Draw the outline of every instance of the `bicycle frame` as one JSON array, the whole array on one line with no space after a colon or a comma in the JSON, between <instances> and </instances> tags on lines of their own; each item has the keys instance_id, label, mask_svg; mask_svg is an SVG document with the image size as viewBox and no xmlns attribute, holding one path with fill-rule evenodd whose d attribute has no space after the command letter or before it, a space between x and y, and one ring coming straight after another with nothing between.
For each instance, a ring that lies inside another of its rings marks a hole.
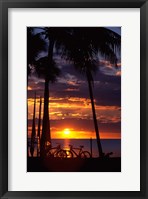
<instances>
[{"instance_id":1,"label":"bicycle frame","mask_svg":"<svg viewBox=\"0 0 148 199\"><path fill-rule=\"evenodd\" d=\"M61 150L61 145L60 144L55 147L49 148L47 152L47 153L50 152L53 157L57 152ZM53 152L51 151L54 150Z\"/></svg>"},{"instance_id":2,"label":"bicycle frame","mask_svg":"<svg viewBox=\"0 0 148 199\"><path fill-rule=\"evenodd\" d=\"M80 157L81 152L83 151L82 148L83 147L77 148L72 147L74 146L70 146L70 151L76 155L78 157ZM73 149L79 150L79 152L77 154L76 151Z\"/></svg>"}]
</instances>

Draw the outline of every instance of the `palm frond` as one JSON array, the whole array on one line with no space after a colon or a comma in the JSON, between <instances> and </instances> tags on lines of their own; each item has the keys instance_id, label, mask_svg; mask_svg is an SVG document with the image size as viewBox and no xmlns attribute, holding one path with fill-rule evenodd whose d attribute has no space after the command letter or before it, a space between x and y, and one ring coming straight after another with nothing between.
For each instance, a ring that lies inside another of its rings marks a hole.
<instances>
[{"instance_id":1,"label":"palm frond","mask_svg":"<svg viewBox=\"0 0 148 199\"><path fill-rule=\"evenodd\" d=\"M46 51L46 44L44 40L42 39L40 34L39 33L35 34L34 33L34 28L29 28L28 26L27 31L27 64L32 64L38 57L39 53L43 52L41 51Z\"/></svg>"},{"instance_id":2,"label":"palm frond","mask_svg":"<svg viewBox=\"0 0 148 199\"><path fill-rule=\"evenodd\" d=\"M44 57L40 58L39 60L37 60L35 64L36 70L37 73L39 78L44 78L45 80L45 78L48 74L49 81L53 83L54 82L55 82L57 78L60 74L60 70L57 66L54 60L53 60L51 64L49 66L49 62L48 57Z\"/></svg>"}]
</instances>

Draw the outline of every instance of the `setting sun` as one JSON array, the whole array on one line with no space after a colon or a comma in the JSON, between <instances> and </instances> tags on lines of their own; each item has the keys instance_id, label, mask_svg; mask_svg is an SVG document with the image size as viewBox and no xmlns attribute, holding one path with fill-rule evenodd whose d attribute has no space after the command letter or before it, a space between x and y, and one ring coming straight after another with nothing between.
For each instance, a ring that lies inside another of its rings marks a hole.
<instances>
[{"instance_id":1,"label":"setting sun","mask_svg":"<svg viewBox=\"0 0 148 199\"><path fill-rule=\"evenodd\" d=\"M70 131L67 127L66 130L65 128L63 132L64 134L65 135L70 135Z\"/></svg>"}]
</instances>

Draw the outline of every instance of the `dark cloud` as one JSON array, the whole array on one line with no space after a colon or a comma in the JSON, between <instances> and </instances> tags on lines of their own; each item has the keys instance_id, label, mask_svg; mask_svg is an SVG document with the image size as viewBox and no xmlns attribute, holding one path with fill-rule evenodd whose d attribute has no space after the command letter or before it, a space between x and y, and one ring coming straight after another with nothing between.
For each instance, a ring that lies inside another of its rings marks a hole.
<instances>
[{"instance_id":1,"label":"dark cloud","mask_svg":"<svg viewBox=\"0 0 148 199\"><path fill-rule=\"evenodd\" d=\"M63 61L60 62L61 59L58 57L55 58L58 60L58 65L60 65L61 71L61 75L57 78L57 82L53 84L50 84L49 87L50 96L61 98L66 97L76 97L89 98L88 83L87 83L85 75L81 74L76 71L74 67L71 63L67 63ZM102 66L98 66L98 70L94 75L93 73L94 81L94 86L93 90L94 92L94 96L97 105L116 106L121 106L121 76L119 76L115 75L115 72L116 68L112 67L105 69L104 70L105 66L104 65ZM38 91L37 92L38 96L43 96L44 88L44 81L43 79L39 79L36 77L32 77L34 78L29 80L29 86L33 88L33 90L29 90L28 93L28 98L33 97L34 95L34 90ZM109 75L106 71L110 70ZM117 69L118 72L120 70L118 69Z\"/></svg>"}]
</instances>

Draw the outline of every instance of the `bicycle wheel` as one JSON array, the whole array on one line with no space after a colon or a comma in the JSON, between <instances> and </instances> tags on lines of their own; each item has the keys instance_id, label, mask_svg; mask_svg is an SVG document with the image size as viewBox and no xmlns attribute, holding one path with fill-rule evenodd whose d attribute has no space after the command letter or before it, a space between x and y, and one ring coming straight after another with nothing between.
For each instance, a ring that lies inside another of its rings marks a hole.
<instances>
[{"instance_id":1,"label":"bicycle wheel","mask_svg":"<svg viewBox=\"0 0 148 199\"><path fill-rule=\"evenodd\" d=\"M56 153L56 157L63 158L67 158L67 153L63 150L61 150Z\"/></svg>"},{"instance_id":2,"label":"bicycle wheel","mask_svg":"<svg viewBox=\"0 0 148 199\"><path fill-rule=\"evenodd\" d=\"M73 158L73 154L70 150L66 150L67 158Z\"/></svg>"},{"instance_id":3,"label":"bicycle wheel","mask_svg":"<svg viewBox=\"0 0 148 199\"><path fill-rule=\"evenodd\" d=\"M91 154L87 151L83 151L80 155L81 158L90 158L91 156Z\"/></svg>"}]
</instances>

